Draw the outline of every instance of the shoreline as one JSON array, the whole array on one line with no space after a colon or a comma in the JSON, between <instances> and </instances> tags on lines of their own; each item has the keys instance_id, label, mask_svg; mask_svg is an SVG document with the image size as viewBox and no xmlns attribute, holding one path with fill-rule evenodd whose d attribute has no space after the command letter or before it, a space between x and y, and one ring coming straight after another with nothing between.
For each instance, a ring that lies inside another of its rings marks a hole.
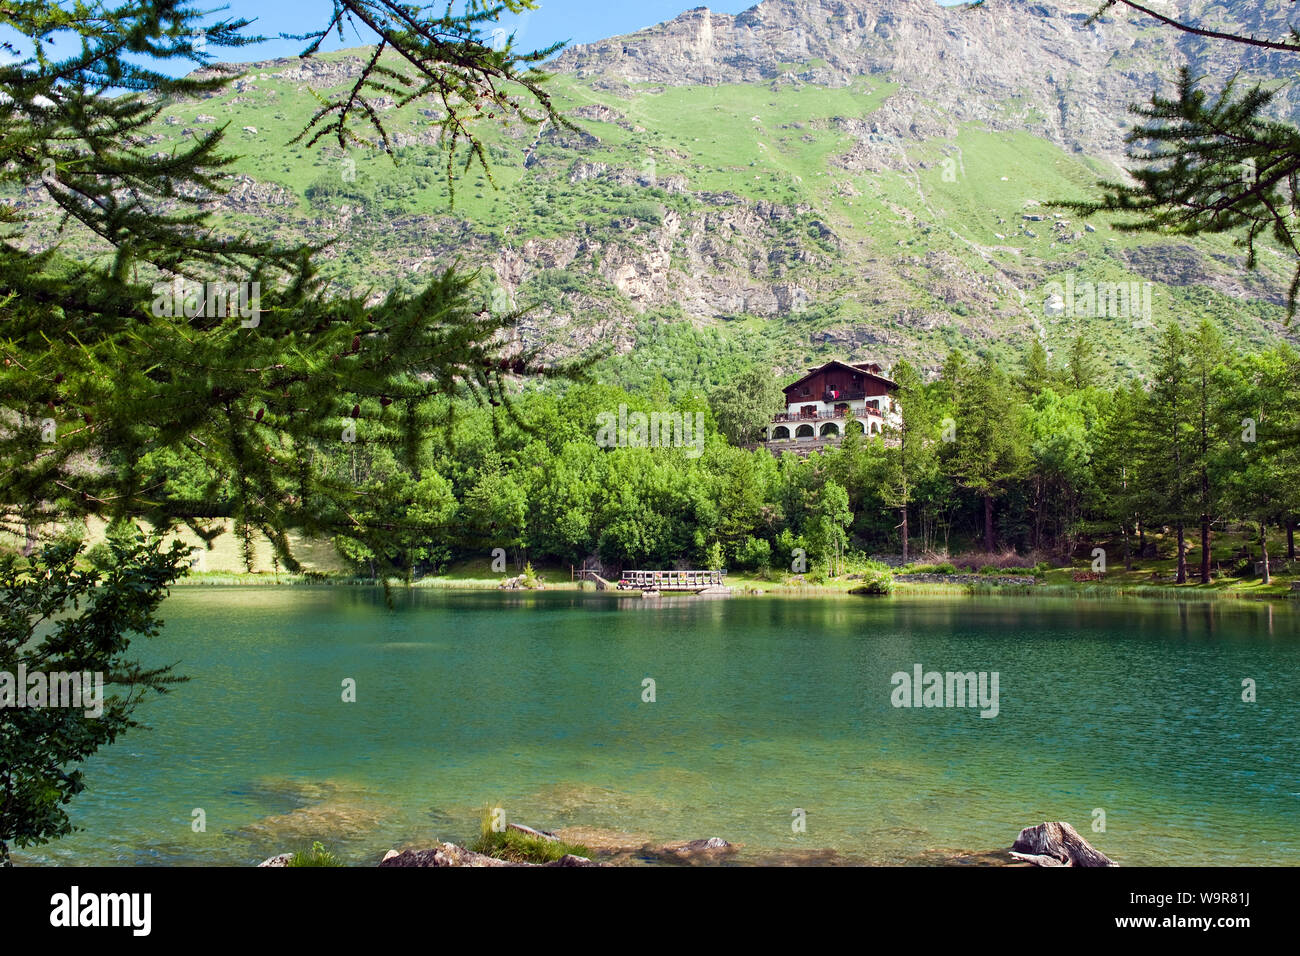
<instances>
[{"instance_id":1,"label":"shoreline","mask_svg":"<svg viewBox=\"0 0 1300 956\"><path fill-rule=\"evenodd\" d=\"M892 595L865 595L851 593L858 581L837 582L831 585L804 584L794 585L750 579L732 586L729 595L704 595L713 598L724 596L734 598L771 597L794 598L833 597L873 600L896 598L947 596L983 596L1045 598L1133 599L1188 602L1223 601L1290 602L1300 597L1300 591L1277 583L1267 591L1249 591L1196 584L1174 585L1121 582L1106 584L1097 582L1022 584L1000 584L992 574L988 583L895 582ZM172 583L172 588L275 587L312 588L350 587L359 588L382 588L386 585L396 590L429 590L472 593L494 592L517 595L549 592L605 594L639 599L639 591L602 591L581 582L560 582L537 588L501 588L498 580L433 577L410 582L339 576L298 575L268 572L238 574L218 572L187 576ZM660 599L683 600L698 595L665 595Z\"/></svg>"}]
</instances>

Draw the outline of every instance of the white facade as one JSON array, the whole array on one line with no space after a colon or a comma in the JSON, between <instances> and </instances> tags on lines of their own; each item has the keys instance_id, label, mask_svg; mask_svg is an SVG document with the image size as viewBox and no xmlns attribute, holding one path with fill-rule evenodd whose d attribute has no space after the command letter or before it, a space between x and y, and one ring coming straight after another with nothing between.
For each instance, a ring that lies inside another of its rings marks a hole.
<instances>
[{"instance_id":1,"label":"white facade","mask_svg":"<svg viewBox=\"0 0 1300 956\"><path fill-rule=\"evenodd\" d=\"M815 402L802 402L790 405L784 420L775 420L767 426L767 442L805 439L842 438L848 431L852 422L866 435L883 434L885 430L901 427L902 419L897 410L889 410L889 396L874 396L869 399L838 403L848 405L848 412L837 413L835 403ZM805 413L805 408L817 405L817 414ZM882 403L887 410L881 414L878 410Z\"/></svg>"},{"instance_id":2,"label":"white facade","mask_svg":"<svg viewBox=\"0 0 1300 956\"><path fill-rule=\"evenodd\" d=\"M787 406L787 414L793 417L801 416L804 410L811 407L815 409L814 415L818 418L828 418L835 416L836 405L847 405L851 416L869 416L868 407L876 409L889 427L901 427L902 419L896 407L888 395L880 395L852 401L819 401L807 399L791 402Z\"/></svg>"},{"instance_id":3,"label":"white facade","mask_svg":"<svg viewBox=\"0 0 1300 956\"><path fill-rule=\"evenodd\" d=\"M808 374L785 388L787 403L785 412L775 415L766 429L766 441L771 442L788 442L837 440L854 431L876 436L902 427L901 409L890 393L896 386L882 375L877 364L854 365L835 359L819 368L810 369ZM881 390L882 394L863 394Z\"/></svg>"}]
</instances>

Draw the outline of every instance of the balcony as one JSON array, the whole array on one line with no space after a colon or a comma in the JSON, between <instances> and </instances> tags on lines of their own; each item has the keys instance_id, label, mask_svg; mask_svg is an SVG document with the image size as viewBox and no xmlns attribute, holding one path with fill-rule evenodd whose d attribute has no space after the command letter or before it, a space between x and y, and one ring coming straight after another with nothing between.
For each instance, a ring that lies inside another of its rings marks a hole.
<instances>
[{"instance_id":1,"label":"balcony","mask_svg":"<svg viewBox=\"0 0 1300 956\"><path fill-rule=\"evenodd\" d=\"M817 413L775 413L770 421L774 424L796 422L808 422L832 420L842 420L863 417L877 418L883 420L883 414L874 406L869 405L860 411L837 409L829 412Z\"/></svg>"},{"instance_id":2,"label":"balcony","mask_svg":"<svg viewBox=\"0 0 1300 956\"><path fill-rule=\"evenodd\" d=\"M862 401L868 397L864 388L858 388L850 390L841 390L837 396L829 389L825 390L822 397L822 401L828 403L833 402L856 401Z\"/></svg>"}]
</instances>

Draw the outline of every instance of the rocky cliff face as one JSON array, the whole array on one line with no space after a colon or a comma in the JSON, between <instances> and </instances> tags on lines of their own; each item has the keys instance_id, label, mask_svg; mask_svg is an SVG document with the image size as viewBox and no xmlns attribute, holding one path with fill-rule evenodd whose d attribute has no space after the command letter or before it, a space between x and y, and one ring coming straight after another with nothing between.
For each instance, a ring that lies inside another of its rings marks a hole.
<instances>
[{"instance_id":1,"label":"rocky cliff face","mask_svg":"<svg viewBox=\"0 0 1300 956\"><path fill-rule=\"evenodd\" d=\"M1187 64L1210 75L1225 77L1244 67L1248 75L1286 76L1283 54L1261 53L1159 27L1150 19L1119 7L1090 24L1100 0L1049 1L991 0L979 6L940 7L934 0L766 0L734 17L699 7L656 27L565 51L555 66L609 90L640 84L707 85L736 82L843 86L857 76L881 76L899 85L899 93L863 132L919 139L953 134L958 123L977 121L999 130L1025 129L1088 155L1120 156L1125 125L1124 104L1144 99L1175 77L1177 65ZM1156 1L1161 13L1273 38L1286 33L1288 10L1239 11L1276 5ZM1288 110L1300 103L1300 90L1283 95Z\"/></svg>"},{"instance_id":2,"label":"rocky cliff face","mask_svg":"<svg viewBox=\"0 0 1300 956\"><path fill-rule=\"evenodd\" d=\"M1148 281L1156 284L1157 320L1211 318L1242 342L1296 335L1281 323L1284 262L1266 254L1264 272L1244 275L1242 255L1225 242L1171 242L1121 235L1103 223L1073 223L1046 204L1118 172L1131 105L1170 85L1181 63L1213 78L1289 77L1294 58L1186 35L1119 8L1089 24L1101 0L988 0L978 7L942 7L932 0L767 0L733 17L698 8L647 30L570 49L556 60L558 94L582 132L504 128L488 144L506 184L499 192L468 174L458 189L469 205L447 209L431 104L379 104L404 161L364 160L341 180L346 157L331 150L293 155L286 143L317 106L313 94L338 89L364 61L364 51L249 65L229 93L169 107L149 146L164 152L197 128L228 123L242 156L220 210L244 226L279 236L339 237L324 254L341 287L373 289L420 278L455 261L476 268L514 304L537 303L518 334L557 352L599 343L625 353L645 344L646 330L684 319L747 349L758 340L785 370L831 353L935 367L952 346L992 347L1011 357L1036 335L1053 351L1080 330L1093 335L1109 358L1137 373L1155 333L1151 327L1049 315L1043 308L1043 286L1071 274L1088 281ZM1154 0L1164 12L1220 30L1281 37L1293 5ZM1281 91L1277 111L1291 120L1300 114L1300 84ZM52 236L53 218L31 234Z\"/></svg>"}]
</instances>

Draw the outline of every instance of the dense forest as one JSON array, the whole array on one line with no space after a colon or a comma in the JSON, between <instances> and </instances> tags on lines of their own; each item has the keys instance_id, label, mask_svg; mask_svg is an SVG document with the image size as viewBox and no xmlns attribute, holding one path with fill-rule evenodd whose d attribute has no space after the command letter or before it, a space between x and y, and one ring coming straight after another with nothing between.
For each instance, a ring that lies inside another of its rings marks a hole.
<instances>
[{"instance_id":1,"label":"dense forest","mask_svg":"<svg viewBox=\"0 0 1300 956\"><path fill-rule=\"evenodd\" d=\"M671 398L667 381L634 391L592 381L522 384L510 402L480 407L460 402L450 428L429 433L418 449L366 435L379 430L387 408L369 402L348 436L317 450L336 487L353 488L352 505L322 522L338 529L350 521L386 528L387 551L340 532L334 542L361 574L395 567L412 576L438 572L450 562L504 550L515 563L599 564L607 569L683 565L760 571L795 566L803 554L812 574L836 573L851 553L912 557L929 552L1009 550L1063 562L1100 540L1115 548L1109 560L1127 565L1154 547L1153 531L1181 543L1178 579L1210 578L1209 536L1225 527L1244 528L1266 548L1274 528L1291 556L1299 504L1300 354L1286 346L1250 355L1229 354L1208 323L1188 332L1172 322L1162 333L1158 358L1146 382L1102 385L1090 342L1079 336L1058 363L1035 341L1018 371L952 351L938 376L927 382L907 361L893 367L906 423L883 437L847 436L842 445L803 456L753 442L770 412L781 408L780 382L759 365L740 369L707 392ZM600 447L597 421L620 408L704 415L704 447ZM229 513L202 463L162 449L139 462L147 483L189 502L206 496L214 517Z\"/></svg>"},{"instance_id":2,"label":"dense forest","mask_svg":"<svg viewBox=\"0 0 1300 956\"><path fill-rule=\"evenodd\" d=\"M1017 369L995 355L951 353L935 377L920 374L934 357L893 365L905 422L899 430L803 457L755 445L756 432L779 403L774 354L734 348L721 357L691 351L684 321L608 363L582 352L562 361L519 332L529 313L506 300L483 309L471 274L453 254L430 259L450 264L362 292L333 289L323 266L335 241L323 232L254 231L219 212L238 185L233 166L260 136L287 166L286 146L329 163L369 149L386 162L403 158L386 109L416 108L435 147L450 201L456 177L478 170L486 187L505 158L479 131L505 123L529 139L581 133L561 111L544 69L563 44L527 51L491 29L503 13L536 10L536 0L470 0L435 10L390 0L337 0L303 5L298 58L320 68L323 41L356 28L372 55L325 66L337 79L296 123L270 106L248 127L163 116L170 105L244 93L230 54L261 41L251 20L170 0L84 4L23 0L0 5L0 557L0 673L101 674L110 691L101 714L38 705L0 708L0 865L10 853L73 833L66 805L85 789L84 761L136 726L135 707L186 678L133 656L133 640L158 636L166 589L190 570L188 547L162 537L185 527L209 540L233 527L250 565L260 535L287 569L299 572L289 533L332 542L361 575L417 577L503 550L518 564L599 562L608 569L686 565L837 575L862 555L921 556L971 547L1066 559L1100 541L1128 566L1157 536L1177 543L1179 580L1211 575L1210 536L1248 528L1264 554L1282 531L1290 552L1298 494L1300 356L1288 348L1233 354L1211 325L1167 328L1142 379L1118 384L1101 376L1093 348L1082 336L1055 363L1037 341ZM1206 94L1185 74L1175 101L1155 97L1134 133L1134 178L1066 208L1121 216L1117 229L1186 236L1233 234L1256 266L1255 242L1268 240L1294 265L1300 139L1294 126L1268 119L1269 92ZM601 440L601 421L626 413L690 416L693 441L655 447ZM391 208L435 182L428 166L410 173L411 190L358 186L346 161L338 179L304 184L306 205L317 208L363 191ZM618 211L636 229L656 225L668 193L654 198ZM540 300L584 291L572 276L548 270L536 283ZM708 366L707 389L676 388L665 375ZM535 217L561 232L576 225L527 192ZM91 519L110 521L108 539L84 551ZM1300 53L1300 33L1289 42L1241 41ZM1287 304L1296 313L1300 265ZM166 147L157 129L181 126Z\"/></svg>"}]
</instances>

